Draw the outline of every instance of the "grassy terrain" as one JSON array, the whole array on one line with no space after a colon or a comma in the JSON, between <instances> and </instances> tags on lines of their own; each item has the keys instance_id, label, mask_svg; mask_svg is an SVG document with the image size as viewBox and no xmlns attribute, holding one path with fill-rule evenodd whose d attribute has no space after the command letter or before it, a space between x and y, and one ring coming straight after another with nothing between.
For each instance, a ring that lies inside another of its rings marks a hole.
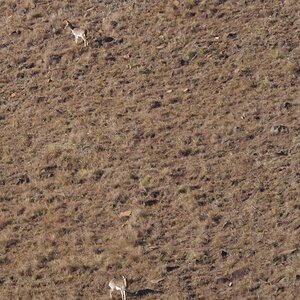
<instances>
[{"instance_id":1,"label":"grassy terrain","mask_svg":"<svg viewBox=\"0 0 300 300\"><path fill-rule=\"evenodd\" d=\"M300 297L300 100L300 3L296 0L222 0L87 1L1 0L0 7L2 35L0 42L0 299L109 299L108 282L112 277L124 274L129 281L128 299L296 299ZM88 30L89 48L76 43L70 31L64 28L66 19Z\"/></svg>"}]
</instances>

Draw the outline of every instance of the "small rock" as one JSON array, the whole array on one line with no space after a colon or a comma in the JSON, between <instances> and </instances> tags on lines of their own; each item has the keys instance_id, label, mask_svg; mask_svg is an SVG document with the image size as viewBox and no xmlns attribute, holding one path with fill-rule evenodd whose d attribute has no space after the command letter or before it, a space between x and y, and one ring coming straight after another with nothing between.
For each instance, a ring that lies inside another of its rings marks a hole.
<instances>
[{"instance_id":1,"label":"small rock","mask_svg":"<svg viewBox=\"0 0 300 300\"><path fill-rule=\"evenodd\" d=\"M112 62L116 61L116 59L112 54L108 54L104 57L106 61L112 61Z\"/></svg>"},{"instance_id":2,"label":"small rock","mask_svg":"<svg viewBox=\"0 0 300 300\"><path fill-rule=\"evenodd\" d=\"M288 150L282 150L278 152L276 152L276 155L281 156L288 156Z\"/></svg>"},{"instance_id":3,"label":"small rock","mask_svg":"<svg viewBox=\"0 0 300 300\"><path fill-rule=\"evenodd\" d=\"M124 211L119 214L119 217L122 218L129 218L132 213L132 211L128 210L129 211Z\"/></svg>"},{"instance_id":4,"label":"small rock","mask_svg":"<svg viewBox=\"0 0 300 300\"><path fill-rule=\"evenodd\" d=\"M231 221L229 220L230 221L225 221L224 226L223 224L223 228L226 228L230 226L231 225L233 225Z\"/></svg>"},{"instance_id":5,"label":"small rock","mask_svg":"<svg viewBox=\"0 0 300 300\"><path fill-rule=\"evenodd\" d=\"M0 286L4 284L5 280L4 277L0 277Z\"/></svg>"},{"instance_id":6,"label":"small rock","mask_svg":"<svg viewBox=\"0 0 300 300\"><path fill-rule=\"evenodd\" d=\"M250 271L250 269L246 267L244 267L239 269L238 269L232 272L231 277L232 280L239 279L243 277L249 273Z\"/></svg>"},{"instance_id":7,"label":"small rock","mask_svg":"<svg viewBox=\"0 0 300 300\"><path fill-rule=\"evenodd\" d=\"M299 250L296 248L292 249L283 251L277 255L273 258L273 261L277 261L281 259L286 259L288 256L293 254Z\"/></svg>"},{"instance_id":8,"label":"small rock","mask_svg":"<svg viewBox=\"0 0 300 300\"><path fill-rule=\"evenodd\" d=\"M155 109L161 107L161 102L159 101L154 101L150 104L150 108L153 109Z\"/></svg>"},{"instance_id":9,"label":"small rock","mask_svg":"<svg viewBox=\"0 0 300 300\"><path fill-rule=\"evenodd\" d=\"M229 255L227 251L223 250L222 249L220 253L222 257L223 258L229 257L227 256Z\"/></svg>"},{"instance_id":10,"label":"small rock","mask_svg":"<svg viewBox=\"0 0 300 300\"><path fill-rule=\"evenodd\" d=\"M284 102L283 104L282 102L281 108L284 109L288 110L289 109L293 106L292 105L290 102Z\"/></svg>"},{"instance_id":11,"label":"small rock","mask_svg":"<svg viewBox=\"0 0 300 300\"><path fill-rule=\"evenodd\" d=\"M277 286L280 290L281 289L288 287L289 285L288 279L285 277L282 278L282 279L278 281Z\"/></svg>"},{"instance_id":12,"label":"small rock","mask_svg":"<svg viewBox=\"0 0 300 300\"><path fill-rule=\"evenodd\" d=\"M17 214L18 216L21 215L25 212L25 208L23 207L22 207L18 210Z\"/></svg>"},{"instance_id":13,"label":"small rock","mask_svg":"<svg viewBox=\"0 0 300 300\"><path fill-rule=\"evenodd\" d=\"M25 74L21 72L22 73L17 73L16 78L20 78L18 79L23 78L25 77Z\"/></svg>"},{"instance_id":14,"label":"small rock","mask_svg":"<svg viewBox=\"0 0 300 300\"><path fill-rule=\"evenodd\" d=\"M165 279L166 278L161 278L157 279L151 280L149 281L153 284L155 284L159 283Z\"/></svg>"},{"instance_id":15,"label":"small rock","mask_svg":"<svg viewBox=\"0 0 300 300\"><path fill-rule=\"evenodd\" d=\"M97 170L93 173L92 178L94 181L99 181L102 177L104 175L104 171L102 170Z\"/></svg>"},{"instance_id":16,"label":"small rock","mask_svg":"<svg viewBox=\"0 0 300 300\"><path fill-rule=\"evenodd\" d=\"M216 215L212 217L212 220L217 224L219 224L222 218L222 216L220 215Z\"/></svg>"},{"instance_id":17,"label":"small rock","mask_svg":"<svg viewBox=\"0 0 300 300\"><path fill-rule=\"evenodd\" d=\"M186 157L193 154L193 153L192 149L188 148L184 148L186 149L180 149L178 153L179 153L179 155Z\"/></svg>"},{"instance_id":18,"label":"small rock","mask_svg":"<svg viewBox=\"0 0 300 300\"><path fill-rule=\"evenodd\" d=\"M100 249L101 248L96 248L95 250L94 248L94 253L99 255L99 254L103 253L104 250Z\"/></svg>"},{"instance_id":19,"label":"small rock","mask_svg":"<svg viewBox=\"0 0 300 300\"><path fill-rule=\"evenodd\" d=\"M151 199L144 202L145 207L146 206L152 206L158 203L158 200L156 199Z\"/></svg>"},{"instance_id":20,"label":"small rock","mask_svg":"<svg viewBox=\"0 0 300 300\"><path fill-rule=\"evenodd\" d=\"M102 38L102 41L106 43L110 43L114 41L114 38L109 36L106 36Z\"/></svg>"},{"instance_id":21,"label":"small rock","mask_svg":"<svg viewBox=\"0 0 300 300\"><path fill-rule=\"evenodd\" d=\"M252 292L260 288L260 284L261 283L258 282L254 283L254 284L250 286L249 291Z\"/></svg>"},{"instance_id":22,"label":"small rock","mask_svg":"<svg viewBox=\"0 0 300 300\"><path fill-rule=\"evenodd\" d=\"M276 125L272 126L271 131L272 135L273 134L287 133L288 132L288 128L284 125L280 124L281 125Z\"/></svg>"},{"instance_id":23,"label":"small rock","mask_svg":"<svg viewBox=\"0 0 300 300\"><path fill-rule=\"evenodd\" d=\"M180 66L184 66L188 65L188 61L184 60L185 59L181 59L178 61L178 65Z\"/></svg>"},{"instance_id":24,"label":"small rock","mask_svg":"<svg viewBox=\"0 0 300 300\"><path fill-rule=\"evenodd\" d=\"M230 32L225 36L228 38L233 39L237 37L237 33L235 32Z\"/></svg>"},{"instance_id":25,"label":"small rock","mask_svg":"<svg viewBox=\"0 0 300 300\"><path fill-rule=\"evenodd\" d=\"M29 177L26 175L22 175L16 179L15 184L17 185L29 183L30 181Z\"/></svg>"},{"instance_id":26,"label":"small rock","mask_svg":"<svg viewBox=\"0 0 300 300\"><path fill-rule=\"evenodd\" d=\"M15 30L10 33L11 35L15 35L16 36L21 35L21 30L17 29Z\"/></svg>"},{"instance_id":27,"label":"small rock","mask_svg":"<svg viewBox=\"0 0 300 300\"><path fill-rule=\"evenodd\" d=\"M54 54L50 55L49 59L49 63L52 65L56 65L57 64L61 61L62 55L58 54Z\"/></svg>"},{"instance_id":28,"label":"small rock","mask_svg":"<svg viewBox=\"0 0 300 300\"><path fill-rule=\"evenodd\" d=\"M180 267L178 266L166 266L166 271L169 272L170 272Z\"/></svg>"},{"instance_id":29,"label":"small rock","mask_svg":"<svg viewBox=\"0 0 300 300\"><path fill-rule=\"evenodd\" d=\"M45 179L53 177L55 174L57 167L56 165L49 165L51 166L47 166L41 169L40 172L39 176L41 179Z\"/></svg>"},{"instance_id":30,"label":"small rock","mask_svg":"<svg viewBox=\"0 0 300 300\"><path fill-rule=\"evenodd\" d=\"M218 284L225 283L229 282L229 278L225 276L220 276L222 277L218 277L216 280L217 285Z\"/></svg>"},{"instance_id":31,"label":"small rock","mask_svg":"<svg viewBox=\"0 0 300 300\"><path fill-rule=\"evenodd\" d=\"M160 191L153 191L151 194L152 197L155 198L156 198L160 195Z\"/></svg>"}]
</instances>

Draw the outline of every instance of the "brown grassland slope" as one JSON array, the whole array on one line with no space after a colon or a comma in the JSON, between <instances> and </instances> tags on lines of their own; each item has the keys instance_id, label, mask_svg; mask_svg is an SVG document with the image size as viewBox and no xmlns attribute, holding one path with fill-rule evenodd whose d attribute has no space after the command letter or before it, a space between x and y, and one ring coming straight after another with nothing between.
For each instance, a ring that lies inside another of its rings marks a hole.
<instances>
[{"instance_id":1,"label":"brown grassland slope","mask_svg":"<svg viewBox=\"0 0 300 300\"><path fill-rule=\"evenodd\" d=\"M0 299L109 299L108 281L117 274L128 277L128 299L300 299L300 66L300 2L296 0L126 0L60 0L1 0L0 87ZM71 32L64 28L66 19L88 30L89 46L84 48L82 41L76 45Z\"/></svg>"}]
</instances>

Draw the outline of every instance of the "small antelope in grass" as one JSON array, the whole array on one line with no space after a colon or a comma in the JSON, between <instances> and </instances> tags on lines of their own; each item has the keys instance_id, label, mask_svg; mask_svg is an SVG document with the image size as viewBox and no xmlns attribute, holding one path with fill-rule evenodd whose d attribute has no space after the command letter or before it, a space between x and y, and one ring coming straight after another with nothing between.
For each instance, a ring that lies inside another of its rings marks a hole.
<instances>
[{"instance_id":1,"label":"small antelope in grass","mask_svg":"<svg viewBox=\"0 0 300 300\"><path fill-rule=\"evenodd\" d=\"M87 35L87 31L83 29L79 28L78 28L73 25L72 25L67 19L65 28L69 27L72 33L75 37L75 41L77 45L78 39L79 38L80 38L84 41L84 45L87 46L88 46Z\"/></svg>"},{"instance_id":2,"label":"small antelope in grass","mask_svg":"<svg viewBox=\"0 0 300 300\"><path fill-rule=\"evenodd\" d=\"M127 282L125 277L123 276L122 275L122 279L114 279L109 282L110 292L110 299L112 299L112 292L115 291L120 291L122 298L122 300L126 300L126 294Z\"/></svg>"}]
</instances>

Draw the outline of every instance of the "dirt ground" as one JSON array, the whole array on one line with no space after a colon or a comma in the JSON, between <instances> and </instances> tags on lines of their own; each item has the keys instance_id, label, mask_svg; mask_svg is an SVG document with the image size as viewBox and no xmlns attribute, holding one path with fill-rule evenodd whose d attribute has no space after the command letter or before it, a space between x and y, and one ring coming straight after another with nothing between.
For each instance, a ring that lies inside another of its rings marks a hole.
<instances>
[{"instance_id":1,"label":"dirt ground","mask_svg":"<svg viewBox=\"0 0 300 300\"><path fill-rule=\"evenodd\" d=\"M168 299L173 300L206 299L300 299L300 2L296 0L150 0L98 0L1 0L0 86L0 299L109 299L108 281L116 276L125 275L128 280L128 299ZM89 46L85 48L81 40L77 45L70 31L64 28L66 19L87 31Z\"/></svg>"}]
</instances>

